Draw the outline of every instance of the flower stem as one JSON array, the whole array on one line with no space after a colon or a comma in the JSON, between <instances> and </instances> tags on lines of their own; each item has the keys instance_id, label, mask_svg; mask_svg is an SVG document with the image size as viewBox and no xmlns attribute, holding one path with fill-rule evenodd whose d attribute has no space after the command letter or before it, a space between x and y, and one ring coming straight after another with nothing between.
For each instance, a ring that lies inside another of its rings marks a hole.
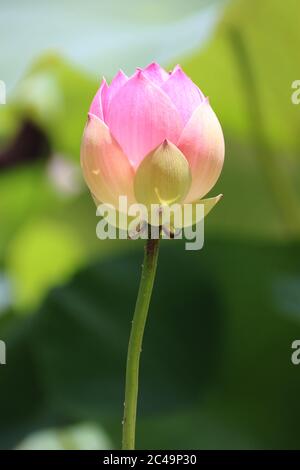
<instances>
[{"instance_id":1,"label":"flower stem","mask_svg":"<svg viewBox=\"0 0 300 470\"><path fill-rule=\"evenodd\" d=\"M122 450L133 450L135 447L135 437L136 417L138 390L139 366L140 356L145 325L151 297L156 271L159 247L159 239L149 239L146 242L140 283L131 330L128 349L127 358L125 396L124 408L123 431Z\"/></svg>"}]
</instances>

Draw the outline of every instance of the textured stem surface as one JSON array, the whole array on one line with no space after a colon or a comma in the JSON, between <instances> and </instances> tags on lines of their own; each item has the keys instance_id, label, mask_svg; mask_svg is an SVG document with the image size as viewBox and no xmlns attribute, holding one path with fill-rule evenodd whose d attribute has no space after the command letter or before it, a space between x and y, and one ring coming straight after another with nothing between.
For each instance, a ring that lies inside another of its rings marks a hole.
<instances>
[{"instance_id":1,"label":"textured stem surface","mask_svg":"<svg viewBox=\"0 0 300 470\"><path fill-rule=\"evenodd\" d=\"M144 330L152 292L155 276L157 264L159 243L159 239L148 239L146 242L140 283L131 330L129 342L127 358L126 377L123 427L123 434L122 449L127 450L133 450L135 447L135 436L136 418L138 391L139 365Z\"/></svg>"}]
</instances>

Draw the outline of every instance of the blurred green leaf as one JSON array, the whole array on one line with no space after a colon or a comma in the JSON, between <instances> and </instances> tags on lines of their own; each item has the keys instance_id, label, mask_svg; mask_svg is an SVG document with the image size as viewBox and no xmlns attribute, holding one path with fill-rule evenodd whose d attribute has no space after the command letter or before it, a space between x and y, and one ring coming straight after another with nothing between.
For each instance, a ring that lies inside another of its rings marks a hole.
<instances>
[{"instance_id":1,"label":"blurred green leaf","mask_svg":"<svg viewBox=\"0 0 300 470\"><path fill-rule=\"evenodd\" d=\"M298 75L298 65L296 57L298 53L298 36L297 11L300 15L299 2L291 0L289 9L280 1L238 0L229 5L213 39L205 49L182 60L182 64L185 70L208 96L223 126L226 143L226 156L224 169L217 185L214 189L214 195L223 192L222 211L216 211L211 222L212 230L240 234L244 236L277 237L299 236L299 209L300 199L298 175L299 173L299 118L300 108L291 103L291 84ZM240 37L243 42L243 49L237 42Z\"/></svg>"},{"instance_id":2,"label":"blurred green leaf","mask_svg":"<svg viewBox=\"0 0 300 470\"><path fill-rule=\"evenodd\" d=\"M89 105L97 89L98 83L82 72L55 54L46 54L33 63L25 78L16 89L11 102L14 106L19 119L31 119L43 130L49 139L53 150L62 154L67 158L71 158L77 162L79 159L80 145Z\"/></svg>"},{"instance_id":3,"label":"blurred green leaf","mask_svg":"<svg viewBox=\"0 0 300 470\"><path fill-rule=\"evenodd\" d=\"M8 242L22 224L35 214L49 210L49 204L54 205L59 199L54 193L46 177L43 166L39 164L35 164L28 167L24 166L12 171L3 172L0 176L0 218L1 222L0 239L0 258L2 261Z\"/></svg>"},{"instance_id":4,"label":"blurred green leaf","mask_svg":"<svg viewBox=\"0 0 300 470\"><path fill-rule=\"evenodd\" d=\"M34 433L25 438L17 447L18 450L103 450L111 448L111 443L101 428L92 424L86 423L61 429L49 429Z\"/></svg>"},{"instance_id":5,"label":"blurred green leaf","mask_svg":"<svg viewBox=\"0 0 300 470\"><path fill-rule=\"evenodd\" d=\"M294 448L299 440L299 409L297 405L300 388L299 374L290 359L292 341L300 334L299 321L282 313L273 285L281 274L295 276L300 273L295 259L300 255L300 245L244 243L229 241L208 241L205 251L186 253L181 242L163 246L142 354L138 442L139 448L172 448L181 446L192 448ZM5 409L0 437L2 443L15 444L15 435L7 432L7 416L21 436L24 429L23 407L30 416L39 402L39 419L48 416L52 423L85 420L93 420L105 425L118 448L120 439L126 351L139 274L139 256L127 256L92 266L78 274L71 283L52 292L31 325L26 327L18 342L12 347L8 336L8 367L1 369L0 383ZM7 374L20 374L19 363L14 355L26 340L30 353L19 387L40 390L46 399L28 405L22 398L16 411ZM42 421L28 423L31 430L38 429ZM36 381L27 382L33 374Z\"/></svg>"},{"instance_id":6,"label":"blurred green leaf","mask_svg":"<svg viewBox=\"0 0 300 470\"><path fill-rule=\"evenodd\" d=\"M262 173L247 100L247 89L232 40L231 30L236 28L243 38L255 81L264 140L295 183L298 176L299 108L291 103L291 82L298 78L298 1L290 0L289 7L278 1L238 0L229 7L215 37L206 49L186 56L185 51L204 44L218 15L204 16L197 1L170 7L169 2L140 3L134 11L125 6L130 34L124 27L109 45L88 35L94 47L83 46L82 24L90 25L90 10L73 23L78 39L76 57L67 53L73 46L72 37L62 52L57 29L52 29L55 51L36 61L9 99L9 104L0 109L0 145L12 139L19 123L29 117L42 128L55 152L79 162L79 145L88 107L98 83L73 64L91 63L94 71L111 74L122 64L128 71L155 58L166 63L181 57L184 68L210 98L224 128L227 151L225 168L213 194L224 193L223 202L206 223L207 247L199 253L184 253L182 243L163 246L143 350L138 428L138 447L147 448L297 448L299 441L299 370L290 362L291 342L300 336L298 291L300 246L282 241L282 225ZM65 285L52 291L35 316L23 319L9 310L1 319L1 339L8 341L7 365L0 368L1 403L0 448L14 447L27 435L24 446L39 445L41 436L32 444L31 432L47 429L62 429L71 423L94 422L105 427L116 448L120 442L126 349L137 288L140 260L137 254L95 264L84 269ZM137 250L140 244L125 242L99 242L95 236L95 209L87 193L64 197L50 180L48 163L19 168L2 174L0 180L0 269L9 270L12 279L17 280L19 293L14 301L27 306L39 303L51 287L68 279L85 259L98 252L107 255L122 248ZM16 6L8 2L1 7L0 36L6 38L9 15L16 17ZM29 64L14 42L1 41L10 45L10 53L1 55L0 61L8 57L14 69L13 53L17 49L20 74ZM114 17L113 3L100 5L105 37L112 30L107 17ZM29 15L24 17L25 2L17 6L23 29ZM70 63L57 55L56 50L70 59ZM37 7L37 17L46 6L41 5ZM13 77L13 69L0 67ZM211 236L213 232L223 238L222 242ZM53 16L58 4L49 7ZM101 60L94 60L94 54L101 54ZM201 28L205 20L209 28Z\"/></svg>"},{"instance_id":7,"label":"blurred green leaf","mask_svg":"<svg viewBox=\"0 0 300 470\"><path fill-rule=\"evenodd\" d=\"M17 308L26 309L36 307L40 301L48 291L50 287L56 284L65 282L68 278L80 265L84 257L83 245L73 232L67 227L49 220L38 219L28 224L14 239L10 241L9 250L6 261L7 271L11 278L13 283L14 301Z\"/></svg>"},{"instance_id":8,"label":"blurred green leaf","mask_svg":"<svg viewBox=\"0 0 300 470\"><path fill-rule=\"evenodd\" d=\"M29 64L44 52L49 50L62 55L74 64L82 66L97 77L102 73L110 75L115 74L117 68L121 67L131 73L136 66L143 66L155 60L165 63L191 50L207 40L211 34L224 5L225 0L191 0L185 5L179 0L172 0L144 2L133 0L128 5L120 0L113 0L104 3L93 0L86 0L84 6L80 0L55 0L37 3L32 0L11 2L7 0L1 0L0 36L2 52L0 59L1 79L5 80L10 88L23 76Z\"/></svg>"},{"instance_id":9,"label":"blurred green leaf","mask_svg":"<svg viewBox=\"0 0 300 470\"><path fill-rule=\"evenodd\" d=\"M280 152L285 156L298 150L299 146L299 123L300 107L292 104L291 98L292 92L292 82L299 78L299 42L298 38L299 34L298 20L300 13L300 3L296 0L289 0L288 6L278 0L237 0L231 2L213 39L205 49L181 61L184 68L210 98L211 102L228 134L250 142L252 138L251 132L252 124L249 120L249 114L245 105L244 88L247 84L243 83L239 67L243 65L239 63L231 41L231 28L238 30L244 39L250 59L258 91L259 101L259 107L266 137L273 149Z\"/></svg>"}]
</instances>

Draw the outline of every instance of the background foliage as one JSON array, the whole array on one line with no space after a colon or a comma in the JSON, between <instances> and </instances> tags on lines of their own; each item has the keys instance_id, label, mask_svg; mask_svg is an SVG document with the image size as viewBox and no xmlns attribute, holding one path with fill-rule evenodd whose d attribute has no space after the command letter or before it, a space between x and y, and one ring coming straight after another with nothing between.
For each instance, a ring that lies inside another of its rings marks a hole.
<instances>
[{"instance_id":1,"label":"background foliage","mask_svg":"<svg viewBox=\"0 0 300 470\"><path fill-rule=\"evenodd\" d=\"M135 2L113 2L74 1L71 16L69 2L2 1L0 8L0 70L8 88L7 104L0 109L0 338L7 342L7 364L0 367L0 448L119 448L120 439L126 350L143 248L138 241L97 241L95 209L81 178L79 167L79 147L88 107L103 73L110 79L120 65L128 72L155 59L170 67L178 62L208 96L222 123L226 140L226 164L213 194L224 193L224 199L206 220L206 247L200 252L185 252L183 242L163 241L157 279L143 346L138 431L138 448L299 448L299 415L300 369L291 363L291 342L300 337L300 295L299 125L300 107L291 103L291 83L299 77L299 1L268 0ZM13 34L12 23L20 33Z\"/></svg>"}]
</instances>

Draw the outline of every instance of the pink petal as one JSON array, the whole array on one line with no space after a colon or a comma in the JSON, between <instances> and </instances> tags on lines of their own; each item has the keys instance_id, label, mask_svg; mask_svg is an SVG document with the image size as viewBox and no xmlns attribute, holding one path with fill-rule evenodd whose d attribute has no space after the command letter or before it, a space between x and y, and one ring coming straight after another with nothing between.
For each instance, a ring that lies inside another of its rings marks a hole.
<instances>
[{"instance_id":1,"label":"pink petal","mask_svg":"<svg viewBox=\"0 0 300 470\"><path fill-rule=\"evenodd\" d=\"M102 100L103 114L104 120L106 123L106 118L108 111L109 106L111 101L113 97L124 84L128 81L128 78L121 69L119 71L113 79L110 85L104 90L103 91L102 96Z\"/></svg>"},{"instance_id":2,"label":"pink petal","mask_svg":"<svg viewBox=\"0 0 300 470\"><path fill-rule=\"evenodd\" d=\"M112 204L117 208L119 196L127 196L129 204L134 201L133 184L134 172L127 158L122 151L119 145L111 135L109 130L105 123L93 115L89 114L88 121L84 131L81 149L81 164L86 182L95 199L104 203Z\"/></svg>"},{"instance_id":3,"label":"pink petal","mask_svg":"<svg viewBox=\"0 0 300 470\"><path fill-rule=\"evenodd\" d=\"M179 114L169 98L160 89L147 79L140 70L115 94L111 102L106 120L111 132L120 145L131 162L133 166L137 167L140 162L148 153L167 139L173 143L177 142L183 127Z\"/></svg>"},{"instance_id":4,"label":"pink petal","mask_svg":"<svg viewBox=\"0 0 300 470\"><path fill-rule=\"evenodd\" d=\"M179 112L183 120L185 125L189 119L194 111L201 103L205 99L202 93L196 85L189 78L182 70L180 66L176 66L173 71L169 76L168 80L162 85L162 89L170 98L175 105Z\"/></svg>"},{"instance_id":5,"label":"pink petal","mask_svg":"<svg viewBox=\"0 0 300 470\"><path fill-rule=\"evenodd\" d=\"M150 64L145 68L143 70L144 75L150 80L157 85L160 86L169 78L169 74L158 64L154 62Z\"/></svg>"},{"instance_id":6,"label":"pink petal","mask_svg":"<svg viewBox=\"0 0 300 470\"><path fill-rule=\"evenodd\" d=\"M103 115L102 98L108 87L105 79L103 78L102 82L91 104L89 111L89 113L94 115L103 120Z\"/></svg>"},{"instance_id":7,"label":"pink petal","mask_svg":"<svg viewBox=\"0 0 300 470\"><path fill-rule=\"evenodd\" d=\"M209 104L207 98L195 111L183 130L177 145L187 159L190 165L192 176L192 184L185 202L192 202L208 193L215 184L221 172L223 164L225 150L223 132L217 117Z\"/></svg>"}]
</instances>

